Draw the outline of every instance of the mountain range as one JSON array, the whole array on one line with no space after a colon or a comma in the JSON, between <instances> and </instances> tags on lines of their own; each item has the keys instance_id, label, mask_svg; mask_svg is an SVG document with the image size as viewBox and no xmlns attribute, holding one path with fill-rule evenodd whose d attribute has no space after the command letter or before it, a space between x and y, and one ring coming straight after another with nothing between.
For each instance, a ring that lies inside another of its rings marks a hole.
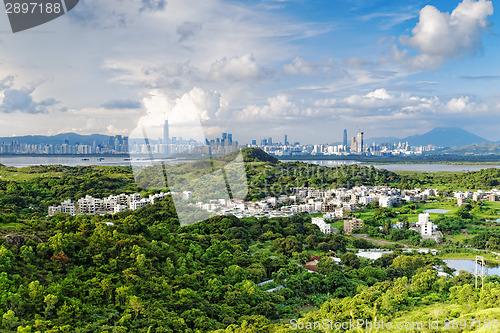
<instances>
[{"instance_id":1,"label":"mountain range","mask_svg":"<svg viewBox=\"0 0 500 333\"><path fill-rule=\"evenodd\" d=\"M460 128L450 127L439 127L433 129L426 133L419 135L408 136L404 138L390 137L383 137L364 139L366 145L371 145L375 142L376 144L400 142L407 142L412 146L431 145L448 148L469 146L481 144L496 144L500 142L492 142L479 136ZM86 135L82 135L74 133L65 133L52 136L31 135L27 136L7 137L0 137L0 143L4 142L8 143L15 141L21 144L62 144L67 140L70 145L79 144L90 145L107 143L113 137L106 135L98 134Z\"/></svg>"},{"instance_id":2,"label":"mountain range","mask_svg":"<svg viewBox=\"0 0 500 333\"><path fill-rule=\"evenodd\" d=\"M460 128L450 127L439 127L433 129L426 133L419 135L415 135L402 138L389 137L365 139L366 144L371 144L374 142L378 144L382 143L407 142L412 146L419 146L432 145L440 147L460 147L481 144L494 143L490 141Z\"/></svg>"},{"instance_id":3,"label":"mountain range","mask_svg":"<svg viewBox=\"0 0 500 333\"><path fill-rule=\"evenodd\" d=\"M99 134L83 135L78 134L74 133L65 133L52 136L32 135L25 136L7 137L0 137L0 145L2 142L9 143L16 140L20 144L44 144L48 145L53 144L63 144L67 140L69 145L73 145L77 144L88 145L92 146L95 143L97 145L109 142L111 136Z\"/></svg>"}]
</instances>

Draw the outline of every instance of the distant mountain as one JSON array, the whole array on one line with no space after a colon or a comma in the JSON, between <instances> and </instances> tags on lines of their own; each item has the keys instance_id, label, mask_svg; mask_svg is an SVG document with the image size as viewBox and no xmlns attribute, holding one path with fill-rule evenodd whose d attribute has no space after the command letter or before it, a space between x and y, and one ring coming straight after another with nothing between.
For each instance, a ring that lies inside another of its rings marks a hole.
<instances>
[{"instance_id":1,"label":"distant mountain","mask_svg":"<svg viewBox=\"0 0 500 333\"><path fill-rule=\"evenodd\" d=\"M456 147L440 150L435 153L441 155L445 154L454 155L500 155L500 144L496 143L483 143L481 144L469 145L461 147Z\"/></svg>"},{"instance_id":2,"label":"distant mountain","mask_svg":"<svg viewBox=\"0 0 500 333\"><path fill-rule=\"evenodd\" d=\"M402 142L408 142L411 146L432 145L443 147L457 147L466 146L484 143L490 143L490 141L462 129L450 127L438 127L424 134L411 136L399 140Z\"/></svg>"},{"instance_id":3,"label":"distant mountain","mask_svg":"<svg viewBox=\"0 0 500 333\"><path fill-rule=\"evenodd\" d=\"M9 143L16 140L20 144L63 144L67 140L70 145L80 144L85 145L93 145L94 141L97 145L109 142L110 136L99 134L85 135L81 135L74 133L65 133L52 136L43 136L39 135L31 136L4 137L0 137L0 145L2 142Z\"/></svg>"}]
</instances>

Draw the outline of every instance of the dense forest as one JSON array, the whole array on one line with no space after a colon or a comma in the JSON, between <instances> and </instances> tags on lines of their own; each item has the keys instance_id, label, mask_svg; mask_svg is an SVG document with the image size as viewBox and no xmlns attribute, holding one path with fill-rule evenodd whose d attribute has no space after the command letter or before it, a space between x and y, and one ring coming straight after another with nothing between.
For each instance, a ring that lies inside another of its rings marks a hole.
<instances>
[{"instance_id":1,"label":"dense forest","mask_svg":"<svg viewBox=\"0 0 500 333\"><path fill-rule=\"evenodd\" d=\"M454 277L438 276L437 271L452 272L437 256L402 251L400 246L385 246L393 251L376 260L362 259L353 253L357 247L364 249L376 246L365 240L342 235L324 235L306 214L289 218L237 218L233 216L216 216L193 225L180 227L171 196L141 209L110 215L94 216L57 214L46 218L46 208L65 199L75 200L88 194L99 197L124 193L153 193L135 185L132 168L122 167L81 167L43 166L18 169L0 165L0 332L284 332L293 331L288 323L294 318L304 323L327 319L337 323L361 318L372 321L481 318L496 319L500 313L500 284L496 277L487 277L483 292L473 287L473 276L465 271ZM291 187L306 186L325 188L361 185L389 185L404 188L418 185L432 187L437 185L491 188L500 175L497 170L458 174L427 174L417 179L418 174L399 174L355 165L336 168L319 167L297 162L281 163L256 150L244 151L249 187L248 200L257 199L270 194L286 194ZM459 234L465 226L472 235L467 244L480 249L500 250L500 232L475 216L485 207L471 202L451 217L443 217L435 222L444 233ZM388 227L397 214L404 216L419 208L406 205L392 209L375 208L375 212L362 231L376 237L418 245L421 240L410 230L393 231ZM318 259L315 272L308 271L305 266L312 258ZM194 165L186 167L194 175L199 171ZM325 332L318 328L309 332Z\"/></svg>"},{"instance_id":2,"label":"dense forest","mask_svg":"<svg viewBox=\"0 0 500 333\"><path fill-rule=\"evenodd\" d=\"M47 221L30 220L33 232L47 235L47 240L26 236L16 238L6 237L0 249L1 293L0 308L5 332L20 326L19 332L123 332L204 332L214 330L229 330L249 322L256 325L299 315L302 308L311 303L324 309L338 302L341 311L346 311L353 299L374 293L387 299L381 309L390 314L430 300L446 300L457 280L438 279L432 267L444 263L431 255L388 254L371 264L348 251L346 247L355 245L349 237L338 235L323 235L307 216L288 218L238 219L234 217L216 217L188 227L179 227L172 202L169 198L134 212L127 212L105 217L97 216L70 216L58 214ZM318 273L309 273L302 267L311 251L320 250L325 257L318 264ZM272 238L272 255L249 253L249 244L265 242ZM269 293L256 284L270 279L286 288ZM404 305L391 299L395 288L408 289ZM341 257L342 266L335 263L329 256ZM466 275L455 278L470 281L471 277Z\"/></svg>"}]
</instances>

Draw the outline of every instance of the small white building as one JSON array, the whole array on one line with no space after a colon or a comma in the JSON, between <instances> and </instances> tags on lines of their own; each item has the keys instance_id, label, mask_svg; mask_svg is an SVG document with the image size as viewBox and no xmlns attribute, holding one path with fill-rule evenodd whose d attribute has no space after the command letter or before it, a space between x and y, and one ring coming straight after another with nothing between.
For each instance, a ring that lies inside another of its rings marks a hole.
<instances>
[{"instance_id":1,"label":"small white building","mask_svg":"<svg viewBox=\"0 0 500 333\"><path fill-rule=\"evenodd\" d=\"M388 208L398 203L398 199L396 197L388 196L381 196L379 199L379 206L382 207Z\"/></svg>"},{"instance_id":2,"label":"small white building","mask_svg":"<svg viewBox=\"0 0 500 333\"><path fill-rule=\"evenodd\" d=\"M418 219L417 226L420 226L420 234L423 236L432 236L433 232L436 227L431 221L430 223L430 214L428 213L421 213L423 214L419 214Z\"/></svg>"},{"instance_id":3,"label":"small white building","mask_svg":"<svg viewBox=\"0 0 500 333\"><path fill-rule=\"evenodd\" d=\"M332 233L332 229L331 225L325 222L323 218L312 218L312 224L317 225L324 234L330 234Z\"/></svg>"}]
</instances>

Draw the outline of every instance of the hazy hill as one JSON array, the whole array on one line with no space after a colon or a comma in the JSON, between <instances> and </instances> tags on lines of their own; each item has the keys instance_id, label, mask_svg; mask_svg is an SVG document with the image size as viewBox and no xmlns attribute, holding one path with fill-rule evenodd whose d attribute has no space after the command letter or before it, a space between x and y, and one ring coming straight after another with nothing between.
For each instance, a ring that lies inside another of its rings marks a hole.
<instances>
[{"instance_id":1,"label":"hazy hill","mask_svg":"<svg viewBox=\"0 0 500 333\"><path fill-rule=\"evenodd\" d=\"M454 147L439 151L439 154L465 155L500 155L500 144L496 143L484 143L480 144L470 145L459 147Z\"/></svg>"},{"instance_id":2,"label":"hazy hill","mask_svg":"<svg viewBox=\"0 0 500 333\"><path fill-rule=\"evenodd\" d=\"M16 141L21 144L63 144L67 139L70 145L78 144L89 145L93 145L94 141L97 144L107 143L111 137L106 135L98 134L86 135L82 135L74 133L64 133L53 136L31 135L26 136L8 137L0 137L0 143L4 142L9 143L13 141Z\"/></svg>"},{"instance_id":3,"label":"hazy hill","mask_svg":"<svg viewBox=\"0 0 500 333\"><path fill-rule=\"evenodd\" d=\"M411 146L430 145L428 144L442 147L457 147L485 143L489 143L490 141L462 129L450 127L438 127L424 134L411 136L401 139L401 142L408 142Z\"/></svg>"}]
</instances>

